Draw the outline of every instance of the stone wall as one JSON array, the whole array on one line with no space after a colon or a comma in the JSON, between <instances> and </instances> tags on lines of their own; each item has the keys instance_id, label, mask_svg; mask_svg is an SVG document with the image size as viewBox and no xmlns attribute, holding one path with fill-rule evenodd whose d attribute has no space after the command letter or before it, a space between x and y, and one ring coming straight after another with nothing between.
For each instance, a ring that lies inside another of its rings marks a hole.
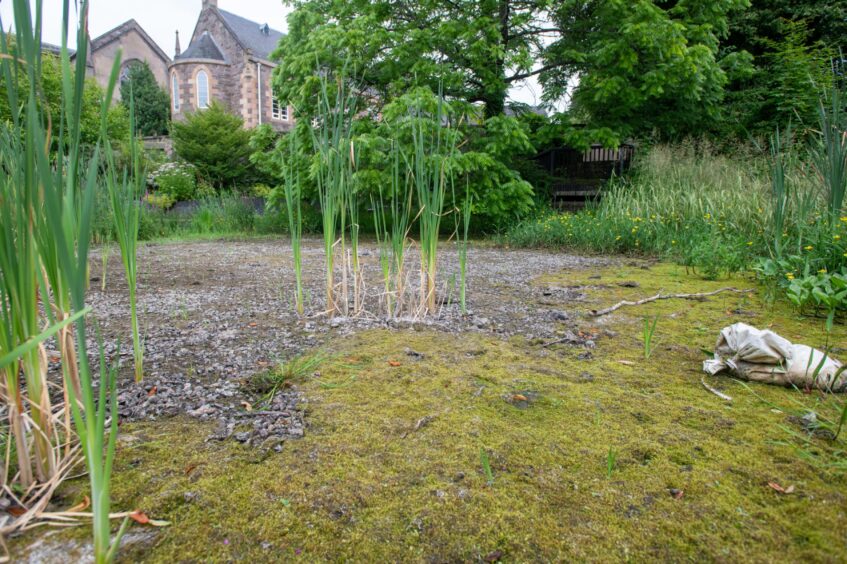
<instances>
[{"instance_id":1,"label":"stone wall","mask_svg":"<svg viewBox=\"0 0 847 564\"><path fill-rule=\"evenodd\" d=\"M173 99L172 102L172 119L181 121L185 119L187 114L197 110L196 83L196 75L201 70L205 70L209 79L210 102L216 100L225 104L230 111L233 111L227 100L226 91L226 84L221 82L220 76L226 77L227 65L223 64L218 61L204 60L193 60L189 61L178 61L171 66L171 73L176 73L179 83L180 106L178 111L173 111Z\"/></svg>"},{"instance_id":2,"label":"stone wall","mask_svg":"<svg viewBox=\"0 0 847 564\"><path fill-rule=\"evenodd\" d=\"M170 61L163 59L136 30L131 29L125 33L121 34L93 52L91 56L91 61L93 65L94 76L98 83L105 87L108 83L113 63L119 49L122 49L122 61L138 60L147 62L156 80L163 88L167 88L168 82L168 66ZM114 95L116 100L120 100L120 91L117 87Z\"/></svg>"}]
</instances>

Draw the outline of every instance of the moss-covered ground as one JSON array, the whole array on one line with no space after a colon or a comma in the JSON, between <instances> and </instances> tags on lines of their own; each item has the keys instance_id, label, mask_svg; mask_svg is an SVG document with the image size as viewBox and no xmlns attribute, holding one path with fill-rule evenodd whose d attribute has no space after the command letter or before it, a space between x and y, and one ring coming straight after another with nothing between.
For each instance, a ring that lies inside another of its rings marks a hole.
<instances>
[{"instance_id":1,"label":"moss-covered ground","mask_svg":"<svg viewBox=\"0 0 847 564\"><path fill-rule=\"evenodd\" d=\"M750 390L726 377L709 378L708 382L734 398L728 403L701 387L702 348L711 349L720 328L738 320L773 329L787 338L823 346L822 321L799 318L782 305L770 306L755 295L722 294L704 301L669 300L621 310L603 318L580 317L582 332L597 336L591 359L577 358L585 349L486 335L374 330L331 345L319 373L296 384L309 401L307 435L287 442L282 452L266 454L233 442L205 442L209 427L184 418L123 426L114 479L114 507L139 510L173 524L121 555L125 561L385 561L400 562L617 560L776 561L844 561L847 557L847 495L843 477L802 460L788 443L789 409L815 396L757 384ZM656 265L646 269L637 266L557 273L530 282L542 286L581 286L588 295L580 312L658 292L708 291L726 285L755 287L751 280L706 282L676 266ZM658 316L655 351L645 360L641 340L642 316ZM845 346L847 331L839 325L830 341ZM480 451L485 451L494 480L489 484ZM794 488L791 494L779 493L767 483ZM79 538L88 530L64 533Z\"/></svg>"}]
</instances>

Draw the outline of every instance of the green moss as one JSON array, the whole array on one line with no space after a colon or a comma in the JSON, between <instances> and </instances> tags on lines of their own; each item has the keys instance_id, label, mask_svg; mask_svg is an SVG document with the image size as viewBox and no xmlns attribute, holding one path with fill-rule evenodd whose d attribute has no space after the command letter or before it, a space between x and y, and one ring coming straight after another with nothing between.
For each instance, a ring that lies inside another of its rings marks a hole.
<instances>
[{"instance_id":1,"label":"green moss","mask_svg":"<svg viewBox=\"0 0 847 564\"><path fill-rule=\"evenodd\" d=\"M518 338L506 341L479 334L371 331L333 344L319 376L297 385L309 400L307 436L287 443L282 453L266 456L231 442L205 442L209 426L183 419L123 426L114 483L115 508L140 510L174 523L142 548L123 552L124 561L271 560L300 556L308 560L477 561L500 550L505 560L797 560L830 561L844 558L845 478L828 475L800 460L784 442L786 417L727 377L710 380L735 399L728 404L700 387L701 347L712 348L719 328L738 320L772 328L786 337L817 345L822 343L821 321L800 319L781 306L766 307L756 295L722 294L706 301L668 300L622 310L599 319L584 317L582 331L598 334L592 360L579 360L568 346L543 347ZM751 280L704 282L674 266L657 265L645 270L637 266L589 272L566 272L533 281L536 285L586 286L585 310L656 293L708 291L726 285L753 287ZM643 315L659 315L654 355L644 361L639 336ZM790 406L798 392L767 386L754 386L761 398L778 406ZM488 452L495 482L488 487L480 460L480 447ZM605 460L611 446L618 453L615 471L607 478ZM781 496L766 484L795 485L795 493ZM845 327L836 327L835 342L847 341ZM419 361L403 353L407 347L425 354ZM621 281L637 281L638 288L618 286ZM680 500L668 493L671 488L685 492Z\"/></svg>"}]
</instances>

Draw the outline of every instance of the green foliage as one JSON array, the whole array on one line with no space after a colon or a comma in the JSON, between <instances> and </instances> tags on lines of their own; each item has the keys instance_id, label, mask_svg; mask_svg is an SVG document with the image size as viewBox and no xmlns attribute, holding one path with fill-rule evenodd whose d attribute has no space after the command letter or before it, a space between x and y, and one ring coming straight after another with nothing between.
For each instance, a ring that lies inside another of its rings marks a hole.
<instances>
[{"instance_id":1,"label":"green foliage","mask_svg":"<svg viewBox=\"0 0 847 564\"><path fill-rule=\"evenodd\" d=\"M658 316L655 316L651 323L649 317L645 316L643 320L642 338L644 359L649 359L654 350L653 337L658 320Z\"/></svg>"},{"instance_id":2,"label":"green foliage","mask_svg":"<svg viewBox=\"0 0 847 564\"><path fill-rule=\"evenodd\" d=\"M174 201L182 201L191 200L195 198L197 190L194 167L185 163L173 162L169 162L162 165L152 172L149 177L152 184L157 187L160 193L168 197Z\"/></svg>"},{"instance_id":3,"label":"green foliage","mask_svg":"<svg viewBox=\"0 0 847 564\"><path fill-rule=\"evenodd\" d=\"M553 7L551 17L562 33L544 52L544 62L548 69L540 75L545 100L558 100L566 95L573 79L580 77L573 93L572 113L587 121L594 128L609 128L624 136L658 130L662 135L678 136L702 131L717 119L727 78L719 53L719 41L727 34L729 13L747 6L747 0L685 0L658 3L651 0L598 0L587 3L581 0L562 0Z\"/></svg>"},{"instance_id":4,"label":"green foliage","mask_svg":"<svg viewBox=\"0 0 847 564\"><path fill-rule=\"evenodd\" d=\"M641 154L630 177L616 180L606 189L601 200L574 214L546 214L537 219L517 224L501 240L514 245L582 248L600 252L648 253L673 259L710 279L758 266L760 257L773 258L762 277L773 281L783 293L789 280L807 270L814 275L820 270L837 273L847 262L847 216L832 221L820 178L809 174L808 158L781 158L786 188L780 192L772 189L772 158L742 148L730 155L714 153L706 143L696 145L656 146Z\"/></svg>"},{"instance_id":5,"label":"green foliage","mask_svg":"<svg viewBox=\"0 0 847 564\"><path fill-rule=\"evenodd\" d=\"M123 106L128 109L131 96L133 100L138 134L145 136L163 135L167 133L170 114L170 100L166 91L159 86L147 62L135 62L130 65L125 79L121 82L120 93Z\"/></svg>"},{"instance_id":6,"label":"green foliage","mask_svg":"<svg viewBox=\"0 0 847 564\"><path fill-rule=\"evenodd\" d=\"M387 0L357 0L346 2L330 0L303 0L296 2L288 20L288 32L273 57L280 62L274 85L281 98L292 101L296 107L305 109L319 86L313 71L316 59L328 70L338 73L345 68L354 69L364 88L386 101L416 86L427 86L435 92L441 83L446 98L485 102L485 116L489 117L502 114L508 88L534 73L533 65L544 48L544 36L549 33L546 11L554 3L549 0L516 1L512 0L459 0L455 1L421 0L400 4Z\"/></svg>"},{"instance_id":7,"label":"green foliage","mask_svg":"<svg viewBox=\"0 0 847 564\"><path fill-rule=\"evenodd\" d=\"M178 156L196 167L199 175L219 189L244 185L254 173L249 158L251 153L250 144L250 132L244 129L242 119L230 113L218 102L212 102L207 109L189 114L184 122L173 122L171 127L175 150Z\"/></svg>"},{"instance_id":8,"label":"green foliage","mask_svg":"<svg viewBox=\"0 0 847 564\"><path fill-rule=\"evenodd\" d=\"M166 210L172 207L176 201L173 197L163 192L157 193L149 193L145 195L143 199L145 203L161 210Z\"/></svg>"}]
</instances>

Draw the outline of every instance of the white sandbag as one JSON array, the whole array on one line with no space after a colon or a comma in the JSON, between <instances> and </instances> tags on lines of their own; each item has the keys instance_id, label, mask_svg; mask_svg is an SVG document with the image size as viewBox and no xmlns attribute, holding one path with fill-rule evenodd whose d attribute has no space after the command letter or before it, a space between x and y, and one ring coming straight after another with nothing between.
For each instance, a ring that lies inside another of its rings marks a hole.
<instances>
[{"instance_id":1,"label":"white sandbag","mask_svg":"<svg viewBox=\"0 0 847 564\"><path fill-rule=\"evenodd\" d=\"M842 392L847 391L847 370L841 370L842 363L828 356L824 361L825 354L806 345L794 344L769 330L760 330L743 323L736 323L721 330L714 353L714 359L704 361L703 370L713 375L726 369L740 379L799 388L816 388L827 391ZM818 372L822 360L823 364Z\"/></svg>"}]
</instances>

